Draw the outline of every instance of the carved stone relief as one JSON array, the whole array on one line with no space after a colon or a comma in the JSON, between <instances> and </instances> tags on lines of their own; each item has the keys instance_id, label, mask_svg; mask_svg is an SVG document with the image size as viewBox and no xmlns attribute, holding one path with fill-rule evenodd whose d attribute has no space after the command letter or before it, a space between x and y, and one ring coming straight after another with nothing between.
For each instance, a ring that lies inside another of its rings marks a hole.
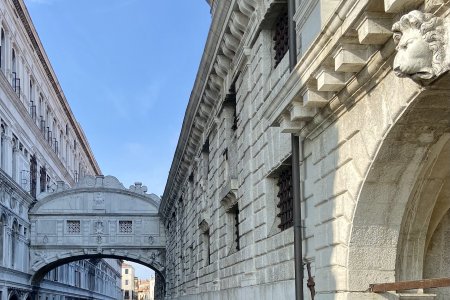
<instances>
[{"instance_id":1,"label":"carved stone relief","mask_svg":"<svg viewBox=\"0 0 450 300\"><path fill-rule=\"evenodd\" d=\"M98 192L94 194L94 202L93 209L105 209L105 202L103 194L104 193Z\"/></svg>"},{"instance_id":2,"label":"carved stone relief","mask_svg":"<svg viewBox=\"0 0 450 300\"><path fill-rule=\"evenodd\" d=\"M448 34L449 22L441 17L437 17L432 14L414 10L401 17L401 19L393 25L392 29L394 33L393 37L396 44L397 53L394 60L393 68L396 75L400 77L408 77L421 83L427 83L449 70L448 53Z\"/></svg>"}]
</instances>

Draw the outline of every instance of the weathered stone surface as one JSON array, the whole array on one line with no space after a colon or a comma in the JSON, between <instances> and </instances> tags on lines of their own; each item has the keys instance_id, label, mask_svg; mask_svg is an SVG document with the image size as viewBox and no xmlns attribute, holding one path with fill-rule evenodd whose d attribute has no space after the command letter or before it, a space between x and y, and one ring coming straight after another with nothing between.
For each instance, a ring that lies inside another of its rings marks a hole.
<instances>
[{"instance_id":1,"label":"weathered stone surface","mask_svg":"<svg viewBox=\"0 0 450 300\"><path fill-rule=\"evenodd\" d=\"M276 5L271 1L255 5L261 20L251 17L242 37L249 36L247 65L235 73L236 102L233 113L217 107L214 126L206 127L202 135L209 137L208 156L200 156L200 150L193 151L188 172L169 174L169 185L162 201L168 232L168 261L174 261L167 268L171 278L167 285L169 298L183 299L204 298L244 299L248 297L294 299L294 249L293 227L281 231L279 175L291 166L290 133L302 137L304 160L300 166L304 196L302 201L303 259L312 263L312 272L318 293L314 299L432 299L434 294L411 292L376 294L367 292L370 283L391 282L410 277L421 278L424 258L438 259L429 249L434 230L440 226L441 211L447 210L444 202L450 164L442 158L449 153L447 142L450 125L448 74L428 63L443 57L432 56L440 51L442 34L447 34L447 21L438 16L412 12L403 17L395 15L398 11L417 7L422 3L411 1L385 0L385 8L393 14L383 12L382 2L368 5L358 1L345 1L338 7L329 2L302 1L294 17L302 43L297 66L289 72L287 54L274 69L271 20L277 19L272 14ZM222 191L228 189L230 169L235 173L236 186L232 203ZM237 226L229 210L229 203L238 204ZM205 174L200 167L204 158L210 168ZM198 218L208 221L208 227L199 226ZM239 240L240 249L233 250L235 238ZM238 58L230 57L230 69ZM400 22L394 24L392 34L391 23L400 17ZM176 187L171 176L177 177L179 183ZM427 24L426 28L415 28L423 22ZM418 41L418 48L407 46ZM178 201L178 195L183 195L183 202ZM446 275L439 271L433 276Z\"/></svg>"}]
</instances>

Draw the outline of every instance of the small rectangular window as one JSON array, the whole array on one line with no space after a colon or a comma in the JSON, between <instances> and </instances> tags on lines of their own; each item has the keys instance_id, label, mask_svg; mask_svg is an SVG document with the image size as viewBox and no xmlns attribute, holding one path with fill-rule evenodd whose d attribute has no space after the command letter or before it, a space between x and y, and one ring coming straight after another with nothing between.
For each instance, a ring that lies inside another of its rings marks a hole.
<instances>
[{"instance_id":1,"label":"small rectangular window","mask_svg":"<svg viewBox=\"0 0 450 300\"><path fill-rule=\"evenodd\" d=\"M81 232L81 225L79 220L68 220L67 223L67 233L70 234L80 234Z\"/></svg>"},{"instance_id":2,"label":"small rectangular window","mask_svg":"<svg viewBox=\"0 0 450 300\"><path fill-rule=\"evenodd\" d=\"M211 261L211 252L210 237L210 233L209 229L203 233L203 237L205 260L205 266L206 266L210 265Z\"/></svg>"},{"instance_id":3,"label":"small rectangular window","mask_svg":"<svg viewBox=\"0 0 450 300\"><path fill-rule=\"evenodd\" d=\"M274 44L273 51L274 49L274 68L276 68L283 58L287 52L289 47L288 24L288 18L287 7L278 17L275 23L274 30L274 34L273 38Z\"/></svg>"},{"instance_id":4,"label":"small rectangular window","mask_svg":"<svg viewBox=\"0 0 450 300\"><path fill-rule=\"evenodd\" d=\"M231 214L233 227L233 251L239 251L240 249L240 242L239 223L239 210L238 203L234 204L229 213Z\"/></svg>"},{"instance_id":5,"label":"small rectangular window","mask_svg":"<svg viewBox=\"0 0 450 300\"><path fill-rule=\"evenodd\" d=\"M132 229L133 229L132 225L132 221L119 221L119 233L132 233Z\"/></svg>"},{"instance_id":6,"label":"small rectangular window","mask_svg":"<svg viewBox=\"0 0 450 300\"><path fill-rule=\"evenodd\" d=\"M292 172L291 168L287 168L281 172L279 176L277 186L278 184L279 191L277 195L279 199L278 206L279 210L279 214L277 215L280 219L279 229L284 230L293 226L293 202L292 179Z\"/></svg>"}]
</instances>

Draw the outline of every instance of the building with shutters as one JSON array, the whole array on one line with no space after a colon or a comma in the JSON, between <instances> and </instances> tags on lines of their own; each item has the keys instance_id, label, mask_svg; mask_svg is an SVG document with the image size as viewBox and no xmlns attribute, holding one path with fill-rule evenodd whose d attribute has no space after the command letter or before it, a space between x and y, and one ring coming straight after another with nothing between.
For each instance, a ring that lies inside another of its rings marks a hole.
<instances>
[{"instance_id":1,"label":"building with shutters","mask_svg":"<svg viewBox=\"0 0 450 300\"><path fill-rule=\"evenodd\" d=\"M31 225L28 216L29 209L47 193L55 190L58 181L62 181L72 187L81 176L88 174L95 175L100 174L100 169L79 124L72 113L25 6L23 0L1 0L0 5L0 124L1 128L0 143L0 300L24 300L33 298L43 300L78 299L117 299L121 298L120 283L120 264L115 260L89 260L70 263L50 271L42 282L38 295L34 292L30 282L29 270L32 263L29 251ZM43 242L47 236L43 235Z\"/></svg>"},{"instance_id":2,"label":"building with shutters","mask_svg":"<svg viewBox=\"0 0 450 300\"><path fill-rule=\"evenodd\" d=\"M166 295L168 299L371 299L450 299L450 281L438 278L449 278L450 186L450 101L449 84L450 48L448 43L450 5L442 0L290 0L286 1L258 0L211 0L211 28L184 118L183 125L160 207L167 234ZM302 286L304 298L298 297Z\"/></svg>"}]
</instances>

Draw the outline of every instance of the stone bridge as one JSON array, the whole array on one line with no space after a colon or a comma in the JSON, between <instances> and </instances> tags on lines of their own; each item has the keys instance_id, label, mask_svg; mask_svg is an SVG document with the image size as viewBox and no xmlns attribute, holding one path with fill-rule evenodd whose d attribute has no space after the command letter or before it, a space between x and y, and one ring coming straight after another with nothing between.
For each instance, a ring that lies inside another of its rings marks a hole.
<instances>
[{"instance_id":1,"label":"stone bridge","mask_svg":"<svg viewBox=\"0 0 450 300\"><path fill-rule=\"evenodd\" d=\"M159 276L164 276L165 254L165 246L166 240L163 226L158 214L160 200L155 194L146 194L146 187L138 183L127 189L113 176L88 176L83 178L73 188L69 188L62 183L58 183L57 191L46 195L35 204L30 211L29 216L31 224L30 242L31 280L33 285L37 286L48 271L58 266L77 260L89 258L113 258L124 259L137 262L153 269Z\"/></svg>"}]
</instances>

